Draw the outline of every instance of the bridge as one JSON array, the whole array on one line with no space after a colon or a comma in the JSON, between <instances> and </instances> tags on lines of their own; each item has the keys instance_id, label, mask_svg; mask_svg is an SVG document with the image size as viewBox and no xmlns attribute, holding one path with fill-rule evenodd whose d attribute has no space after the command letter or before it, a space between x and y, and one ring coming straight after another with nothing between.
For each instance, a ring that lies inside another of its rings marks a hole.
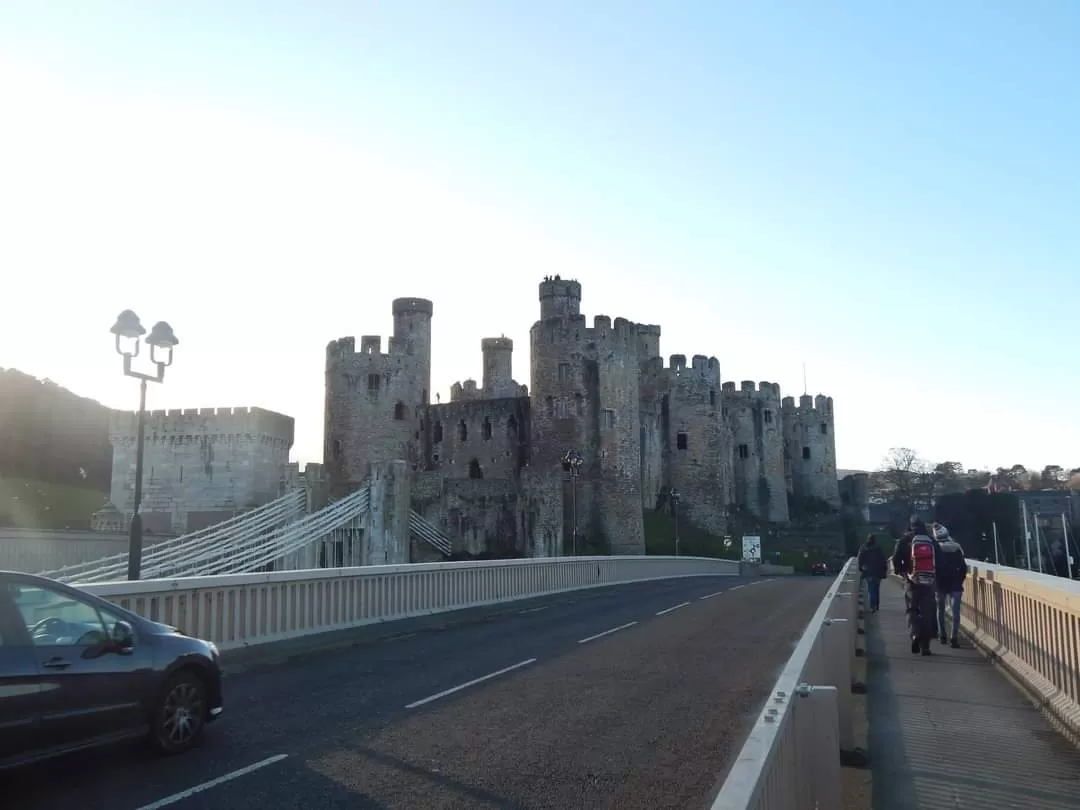
<instances>
[{"instance_id":1,"label":"bridge","mask_svg":"<svg viewBox=\"0 0 1080 810\"><path fill-rule=\"evenodd\" d=\"M901 586L884 583L881 613L862 615L858 579L851 562L833 579L775 576L768 569L726 560L679 557L592 557L380 565L345 565L382 547L435 530L422 517L388 507L385 493L365 489L312 515L287 499L170 544L146 557L154 580L115 582L124 561L114 559L57 574L109 600L218 644L227 670L227 719L210 729L204 746L180 758L151 761L140 751L84 757L56 780L35 767L11 776L4 792L16 807L65 808L93 805L126 810L218 808L710 808L714 810L799 810L815 808L1076 808L1080 798L1080 587L1072 581L973 561L962 608L963 648L936 646L932 657L912 656L905 643Z\"/></svg>"}]
</instances>

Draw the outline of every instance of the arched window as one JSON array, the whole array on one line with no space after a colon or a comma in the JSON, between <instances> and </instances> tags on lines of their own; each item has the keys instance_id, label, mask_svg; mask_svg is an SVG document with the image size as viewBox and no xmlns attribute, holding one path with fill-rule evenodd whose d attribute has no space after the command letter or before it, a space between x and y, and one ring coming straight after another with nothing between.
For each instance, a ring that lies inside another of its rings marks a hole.
<instances>
[{"instance_id":1,"label":"arched window","mask_svg":"<svg viewBox=\"0 0 1080 810\"><path fill-rule=\"evenodd\" d=\"M468 474L470 479L478 480L483 478L482 470L479 462L477 458L473 458L469 463L468 468Z\"/></svg>"},{"instance_id":2,"label":"arched window","mask_svg":"<svg viewBox=\"0 0 1080 810\"><path fill-rule=\"evenodd\" d=\"M404 403L399 401L395 404L394 411L394 419L398 421L402 421L406 419L406 407Z\"/></svg>"},{"instance_id":3,"label":"arched window","mask_svg":"<svg viewBox=\"0 0 1080 810\"><path fill-rule=\"evenodd\" d=\"M436 421L433 427L433 442L438 443L442 442L443 438L443 429L441 421Z\"/></svg>"},{"instance_id":4,"label":"arched window","mask_svg":"<svg viewBox=\"0 0 1080 810\"><path fill-rule=\"evenodd\" d=\"M485 417L482 426L482 438L485 440L490 440L492 437L492 425L489 417Z\"/></svg>"},{"instance_id":5,"label":"arched window","mask_svg":"<svg viewBox=\"0 0 1080 810\"><path fill-rule=\"evenodd\" d=\"M463 442L467 441L468 435L468 428L465 421L461 420L458 426L458 437L459 441Z\"/></svg>"}]
</instances>

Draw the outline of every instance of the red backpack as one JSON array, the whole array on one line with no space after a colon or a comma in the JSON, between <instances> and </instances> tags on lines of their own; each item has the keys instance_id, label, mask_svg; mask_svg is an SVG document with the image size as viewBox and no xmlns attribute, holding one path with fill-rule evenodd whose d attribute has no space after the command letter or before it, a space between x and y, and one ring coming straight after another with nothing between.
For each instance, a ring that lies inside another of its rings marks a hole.
<instances>
[{"instance_id":1,"label":"red backpack","mask_svg":"<svg viewBox=\"0 0 1080 810\"><path fill-rule=\"evenodd\" d=\"M929 537L922 535L918 535L911 541L911 574L914 579L932 579L936 574L935 559L935 548Z\"/></svg>"}]
</instances>

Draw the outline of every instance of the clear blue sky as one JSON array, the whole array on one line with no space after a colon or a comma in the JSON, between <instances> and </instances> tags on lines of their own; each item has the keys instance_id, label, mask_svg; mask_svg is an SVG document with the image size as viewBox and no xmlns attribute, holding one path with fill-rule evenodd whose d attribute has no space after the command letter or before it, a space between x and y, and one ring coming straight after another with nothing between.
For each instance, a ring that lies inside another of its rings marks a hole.
<instances>
[{"instance_id":1,"label":"clear blue sky","mask_svg":"<svg viewBox=\"0 0 1080 810\"><path fill-rule=\"evenodd\" d=\"M798 396L806 361L809 387L835 396L840 466L875 467L890 446L907 444L933 460L959 460L968 466L1080 464L1075 336L1080 290L1080 5L1074 2L680 2L94 2L8 2L0 8L0 260L8 305L0 326L0 362L59 382L120 408L134 403L135 387L121 376L105 332L118 310L131 305L148 321L168 319L183 341L168 383L152 393L154 407L258 404L297 417L297 458L321 461L323 347L334 337L390 331L390 299L414 294L435 300L435 386L445 397L452 381L480 374L479 338L503 333L516 339L516 376L528 383L528 329L537 314L536 283L548 272L581 279L584 311L662 324L662 352L716 355L726 379L771 380Z\"/></svg>"}]
</instances>

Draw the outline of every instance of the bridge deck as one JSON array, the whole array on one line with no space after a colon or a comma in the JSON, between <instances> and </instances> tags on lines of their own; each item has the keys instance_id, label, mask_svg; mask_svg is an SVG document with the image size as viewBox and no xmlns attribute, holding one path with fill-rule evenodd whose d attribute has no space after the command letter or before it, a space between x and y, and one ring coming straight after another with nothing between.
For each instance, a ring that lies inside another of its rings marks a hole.
<instances>
[{"instance_id":1,"label":"bridge deck","mask_svg":"<svg viewBox=\"0 0 1080 810\"><path fill-rule=\"evenodd\" d=\"M968 642L958 651L934 642L930 658L912 654L906 631L902 586L894 580L883 582L879 614L867 614L868 700L874 810L952 810L956 808L1058 810L1080 807L1080 754L1052 729L1037 708Z\"/></svg>"}]
</instances>

